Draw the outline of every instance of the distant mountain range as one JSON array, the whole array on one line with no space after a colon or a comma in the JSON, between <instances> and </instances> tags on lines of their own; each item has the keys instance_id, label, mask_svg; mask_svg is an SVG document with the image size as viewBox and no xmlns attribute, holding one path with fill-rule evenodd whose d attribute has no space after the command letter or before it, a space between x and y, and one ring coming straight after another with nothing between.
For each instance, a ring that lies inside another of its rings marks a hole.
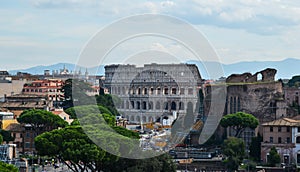
<instances>
[{"instance_id":1,"label":"distant mountain range","mask_svg":"<svg viewBox=\"0 0 300 172\"><path fill-rule=\"evenodd\" d=\"M66 63L56 63L58 64L48 65L42 65L36 66L29 68L25 69L13 70L9 71L10 74L17 74L17 72L26 72L32 74L44 74L44 70L50 70L50 72L51 74L53 70L60 72L60 70L65 68L69 70L67 71L74 73L75 71L75 67L77 67L77 72L81 71L82 74L84 74L87 69L88 71L88 73L92 75L99 74L104 74L104 66L87 68L86 67L78 66L74 65L76 64Z\"/></svg>"},{"instance_id":2,"label":"distant mountain range","mask_svg":"<svg viewBox=\"0 0 300 172\"><path fill-rule=\"evenodd\" d=\"M230 64L222 64L218 62L210 62L190 61L186 62L192 65L192 63L197 65L201 74L204 79L209 79L209 77L205 71L205 67L208 68L212 68L212 69L216 66L222 66L224 71L224 76L227 77L232 74L241 74L247 72L249 72L253 74L259 71L263 70L267 68L273 68L277 69L276 79L290 79L296 75L300 75L300 59L289 58L281 61L261 61L241 62ZM60 63L46 66L37 66L26 69L14 70L8 72L11 74L15 74L20 71L21 72L27 72L33 74L43 74L46 69L50 70L51 73L53 69L54 70L59 70L64 68L64 66L70 71L74 72L75 68L75 64L65 63ZM104 66L97 67L87 68L89 74L93 74L104 75ZM81 69L81 73L85 73L86 69L85 67L78 67ZM222 76L214 76L217 77L211 79L217 79Z\"/></svg>"}]
</instances>

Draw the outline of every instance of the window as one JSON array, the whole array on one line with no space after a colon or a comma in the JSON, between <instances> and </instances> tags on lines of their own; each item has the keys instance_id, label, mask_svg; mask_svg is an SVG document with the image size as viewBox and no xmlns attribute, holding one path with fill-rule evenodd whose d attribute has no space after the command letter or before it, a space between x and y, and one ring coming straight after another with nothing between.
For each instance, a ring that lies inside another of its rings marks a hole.
<instances>
[{"instance_id":1,"label":"window","mask_svg":"<svg viewBox=\"0 0 300 172\"><path fill-rule=\"evenodd\" d=\"M30 138L30 133L28 131L26 134L27 139L28 138Z\"/></svg>"},{"instance_id":2,"label":"window","mask_svg":"<svg viewBox=\"0 0 300 172\"><path fill-rule=\"evenodd\" d=\"M296 143L300 143L300 137L299 135L296 139Z\"/></svg>"},{"instance_id":3,"label":"window","mask_svg":"<svg viewBox=\"0 0 300 172\"><path fill-rule=\"evenodd\" d=\"M278 137L278 143L282 143L282 141L281 137Z\"/></svg>"},{"instance_id":4,"label":"window","mask_svg":"<svg viewBox=\"0 0 300 172\"><path fill-rule=\"evenodd\" d=\"M290 137L287 137L286 142L289 143L290 143Z\"/></svg>"},{"instance_id":5,"label":"window","mask_svg":"<svg viewBox=\"0 0 300 172\"><path fill-rule=\"evenodd\" d=\"M278 132L281 132L281 127L279 126L278 128Z\"/></svg>"},{"instance_id":6,"label":"window","mask_svg":"<svg viewBox=\"0 0 300 172\"><path fill-rule=\"evenodd\" d=\"M30 142L26 142L25 144L25 148L30 148Z\"/></svg>"},{"instance_id":7,"label":"window","mask_svg":"<svg viewBox=\"0 0 300 172\"><path fill-rule=\"evenodd\" d=\"M297 163L300 163L300 154L297 154Z\"/></svg>"},{"instance_id":8,"label":"window","mask_svg":"<svg viewBox=\"0 0 300 172\"><path fill-rule=\"evenodd\" d=\"M286 128L286 132L290 132L290 127L288 125Z\"/></svg>"},{"instance_id":9,"label":"window","mask_svg":"<svg viewBox=\"0 0 300 172\"><path fill-rule=\"evenodd\" d=\"M270 143L273 143L273 137L270 137Z\"/></svg>"},{"instance_id":10,"label":"window","mask_svg":"<svg viewBox=\"0 0 300 172\"><path fill-rule=\"evenodd\" d=\"M299 128L298 126L297 131L300 132L300 127Z\"/></svg>"},{"instance_id":11,"label":"window","mask_svg":"<svg viewBox=\"0 0 300 172\"><path fill-rule=\"evenodd\" d=\"M273 127L270 127L270 132L273 132Z\"/></svg>"}]
</instances>

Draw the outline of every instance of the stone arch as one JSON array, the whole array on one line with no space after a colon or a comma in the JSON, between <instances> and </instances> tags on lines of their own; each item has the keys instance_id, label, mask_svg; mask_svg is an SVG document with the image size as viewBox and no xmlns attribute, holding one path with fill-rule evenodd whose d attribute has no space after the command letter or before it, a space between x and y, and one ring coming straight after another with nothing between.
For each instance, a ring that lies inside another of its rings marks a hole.
<instances>
[{"instance_id":1,"label":"stone arch","mask_svg":"<svg viewBox=\"0 0 300 172\"><path fill-rule=\"evenodd\" d=\"M134 109L135 108L135 104L134 101L131 101L131 108Z\"/></svg>"},{"instance_id":2,"label":"stone arch","mask_svg":"<svg viewBox=\"0 0 300 172\"><path fill-rule=\"evenodd\" d=\"M121 107L123 110L125 106L124 103L125 105L124 101L121 101Z\"/></svg>"},{"instance_id":3,"label":"stone arch","mask_svg":"<svg viewBox=\"0 0 300 172\"><path fill-rule=\"evenodd\" d=\"M142 109L145 110L147 109L147 105L146 101L143 101L142 104Z\"/></svg>"},{"instance_id":4,"label":"stone arch","mask_svg":"<svg viewBox=\"0 0 300 172\"><path fill-rule=\"evenodd\" d=\"M152 87L150 87L149 92L150 95L153 95L154 93L154 88Z\"/></svg>"},{"instance_id":5,"label":"stone arch","mask_svg":"<svg viewBox=\"0 0 300 172\"><path fill-rule=\"evenodd\" d=\"M147 95L148 93L148 88L146 87L144 87L143 92L144 95Z\"/></svg>"},{"instance_id":6,"label":"stone arch","mask_svg":"<svg viewBox=\"0 0 300 172\"><path fill-rule=\"evenodd\" d=\"M125 87L122 87L122 94L125 95L126 94L126 90Z\"/></svg>"},{"instance_id":7,"label":"stone arch","mask_svg":"<svg viewBox=\"0 0 300 172\"><path fill-rule=\"evenodd\" d=\"M137 95L140 95L141 93L141 88L138 87L137 90Z\"/></svg>"},{"instance_id":8,"label":"stone arch","mask_svg":"<svg viewBox=\"0 0 300 172\"><path fill-rule=\"evenodd\" d=\"M148 122L146 120L146 116L142 116L142 122L144 123Z\"/></svg>"},{"instance_id":9,"label":"stone arch","mask_svg":"<svg viewBox=\"0 0 300 172\"><path fill-rule=\"evenodd\" d=\"M169 93L169 88L168 87L164 87L163 93L165 94L163 95L168 95Z\"/></svg>"},{"instance_id":10,"label":"stone arch","mask_svg":"<svg viewBox=\"0 0 300 172\"><path fill-rule=\"evenodd\" d=\"M133 87L130 88L130 93L131 95L135 94L135 90L134 92L135 88Z\"/></svg>"},{"instance_id":11,"label":"stone arch","mask_svg":"<svg viewBox=\"0 0 300 172\"><path fill-rule=\"evenodd\" d=\"M136 122L140 123L141 121L141 120L140 116L136 116Z\"/></svg>"},{"instance_id":12,"label":"stone arch","mask_svg":"<svg viewBox=\"0 0 300 172\"><path fill-rule=\"evenodd\" d=\"M141 109L141 105L139 101L136 102L137 106L137 109Z\"/></svg>"},{"instance_id":13,"label":"stone arch","mask_svg":"<svg viewBox=\"0 0 300 172\"><path fill-rule=\"evenodd\" d=\"M258 73L256 74L257 80L258 81L262 81L263 80L263 76L262 73Z\"/></svg>"},{"instance_id":14,"label":"stone arch","mask_svg":"<svg viewBox=\"0 0 300 172\"><path fill-rule=\"evenodd\" d=\"M171 103L171 110L176 110L177 107L175 102L173 100Z\"/></svg>"},{"instance_id":15,"label":"stone arch","mask_svg":"<svg viewBox=\"0 0 300 172\"><path fill-rule=\"evenodd\" d=\"M179 110L184 110L184 102L179 102Z\"/></svg>"},{"instance_id":16,"label":"stone arch","mask_svg":"<svg viewBox=\"0 0 300 172\"><path fill-rule=\"evenodd\" d=\"M148 105L148 109L152 110L153 108L153 102L151 100Z\"/></svg>"},{"instance_id":17,"label":"stone arch","mask_svg":"<svg viewBox=\"0 0 300 172\"><path fill-rule=\"evenodd\" d=\"M187 109L193 112L194 111L193 108L193 103L192 102L188 102L187 107Z\"/></svg>"},{"instance_id":18,"label":"stone arch","mask_svg":"<svg viewBox=\"0 0 300 172\"><path fill-rule=\"evenodd\" d=\"M164 108L164 110L168 110L169 106L168 108L168 102L164 102L163 110Z\"/></svg>"},{"instance_id":19,"label":"stone arch","mask_svg":"<svg viewBox=\"0 0 300 172\"><path fill-rule=\"evenodd\" d=\"M129 109L129 101L127 99L126 104L126 109Z\"/></svg>"},{"instance_id":20,"label":"stone arch","mask_svg":"<svg viewBox=\"0 0 300 172\"><path fill-rule=\"evenodd\" d=\"M121 87L118 87L118 91L117 94L120 95L121 93Z\"/></svg>"},{"instance_id":21,"label":"stone arch","mask_svg":"<svg viewBox=\"0 0 300 172\"><path fill-rule=\"evenodd\" d=\"M125 117L128 121L129 119L129 115L126 115Z\"/></svg>"},{"instance_id":22,"label":"stone arch","mask_svg":"<svg viewBox=\"0 0 300 172\"><path fill-rule=\"evenodd\" d=\"M131 123L132 122L135 121L133 114L130 118Z\"/></svg>"},{"instance_id":23,"label":"stone arch","mask_svg":"<svg viewBox=\"0 0 300 172\"><path fill-rule=\"evenodd\" d=\"M161 93L161 87L157 87L156 91L156 95L160 95Z\"/></svg>"},{"instance_id":24,"label":"stone arch","mask_svg":"<svg viewBox=\"0 0 300 172\"><path fill-rule=\"evenodd\" d=\"M158 100L156 103L156 108L158 111L161 107L160 106L160 102Z\"/></svg>"},{"instance_id":25,"label":"stone arch","mask_svg":"<svg viewBox=\"0 0 300 172\"><path fill-rule=\"evenodd\" d=\"M154 122L154 120L152 116L149 116L148 118L148 122Z\"/></svg>"}]
</instances>

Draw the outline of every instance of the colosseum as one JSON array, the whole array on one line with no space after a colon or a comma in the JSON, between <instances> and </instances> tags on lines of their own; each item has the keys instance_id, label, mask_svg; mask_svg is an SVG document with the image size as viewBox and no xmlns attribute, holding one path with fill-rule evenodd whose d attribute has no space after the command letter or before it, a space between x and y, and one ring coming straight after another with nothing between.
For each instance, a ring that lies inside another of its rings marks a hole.
<instances>
[{"instance_id":1,"label":"colosseum","mask_svg":"<svg viewBox=\"0 0 300 172\"><path fill-rule=\"evenodd\" d=\"M157 121L162 122L162 119L172 118L174 120L180 117L184 117L187 113L187 111L191 111L194 116L189 119L196 121L198 114L198 94L202 79L197 66L193 64L157 64L153 63L151 64L146 64L142 67L138 67L135 65L109 65L105 66L105 86L111 94L119 97L120 101L117 106L120 113L127 118L130 123L139 123L143 122L145 123Z\"/></svg>"}]
</instances>

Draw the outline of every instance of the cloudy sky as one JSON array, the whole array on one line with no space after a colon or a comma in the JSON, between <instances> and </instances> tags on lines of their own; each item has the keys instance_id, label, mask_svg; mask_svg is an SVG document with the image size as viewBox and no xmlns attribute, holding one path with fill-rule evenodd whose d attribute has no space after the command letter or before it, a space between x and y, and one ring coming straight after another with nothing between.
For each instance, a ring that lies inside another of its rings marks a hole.
<instances>
[{"instance_id":1,"label":"cloudy sky","mask_svg":"<svg viewBox=\"0 0 300 172\"><path fill-rule=\"evenodd\" d=\"M4 69L8 70L25 68L37 65L45 65L63 62L76 63L80 53L89 40L102 28L122 18L134 15L147 13L162 14L176 17L189 23L199 30L207 39L215 49L219 56L221 62L227 64L243 61L280 60L291 57L300 59L300 11L300 2L293 0L182 0L178 1L134 0L20 0L10 0L8 1L1 1L0 10L0 70ZM154 48L173 51L175 44L165 41L150 41L149 47Z\"/></svg>"}]
</instances>

